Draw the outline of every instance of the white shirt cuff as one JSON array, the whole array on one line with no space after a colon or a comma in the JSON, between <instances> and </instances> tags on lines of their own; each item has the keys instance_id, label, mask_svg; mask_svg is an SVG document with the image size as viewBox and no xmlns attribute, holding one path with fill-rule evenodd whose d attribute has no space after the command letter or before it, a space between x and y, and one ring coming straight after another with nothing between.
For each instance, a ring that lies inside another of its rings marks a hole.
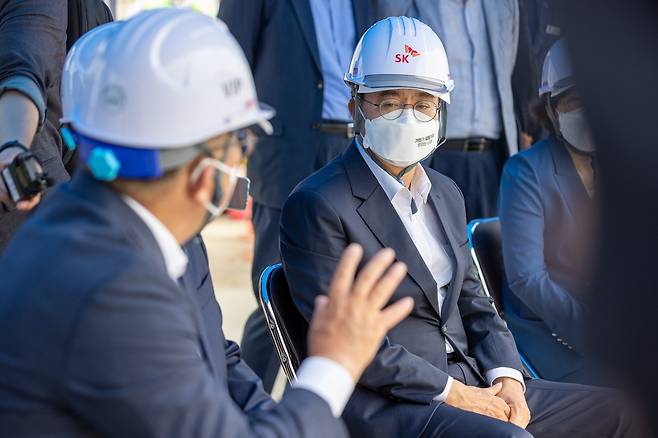
<instances>
[{"instance_id":1,"label":"white shirt cuff","mask_svg":"<svg viewBox=\"0 0 658 438\"><path fill-rule=\"evenodd\" d=\"M506 367L498 367L485 372L485 377L491 386L495 380L501 377L508 377L518 381L522 384L524 393L525 393L526 387L524 381L523 376L521 372L515 369Z\"/></svg>"},{"instance_id":2,"label":"white shirt cuff","mask_svg":"<svg viewBox=\"0 0 658 438\"><path fill-rule=\"evenodd\" d=\"M446 385L444 389L440 394L435 397L434 398L435 401L445 402L451 389L453 382L453 378L449 376Z\"/></svg>"},{"instance_id":3,"label":"white shirt cuff","mask_svg":"<svg viewBox=\"0 0 658 438\"><path fill-rule=\"evenodd\" d=\"M297 379L291 386L294 388L300 388L308 390L316 394L327 402L335 418L340 417L354 389L355 384L349 372L341 365L334 361L327 358L317 356L313 356L305 359L300 366L297 372Z\"/></svg>"}]
</instances>

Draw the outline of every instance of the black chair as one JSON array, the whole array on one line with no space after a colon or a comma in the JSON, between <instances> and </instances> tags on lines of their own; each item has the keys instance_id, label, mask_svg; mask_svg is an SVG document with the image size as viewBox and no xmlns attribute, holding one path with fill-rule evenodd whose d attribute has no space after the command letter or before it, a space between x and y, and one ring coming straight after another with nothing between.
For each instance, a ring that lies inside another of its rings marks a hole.
<instances>
[{"instance_id":1,"label":"black chair","mask_svg":"<svg viewBox=\"0 0 658 438\"><path fill-rule=\"evenodd\" d=\"M485 293L493 299L496 308L499 314L504 318L504 310L502 298L502 286L506 280L503 267L502 248L500 224L498 217L479 219L472 220L468 225L468 233L469 249L483 286Z\"/></svg>"},{"instance_id":2,"label":"black chair","mask_svg":"<svg viewBox=\"0 0 658 438\"><path fill-rule=\"evenodd\" d=\"M290 384L296 380L296 371L306 355L306 336L308 329L308 323L296 307L291 296L288 284L281 264L275 264L266 268L261 275L259 283L259 304L265 316L271 336L278 354L282 368Z\"/></svg>"},{"instance_id":3,"label":"black chair","mask_svg":"<svg viewBox=\"0 0 658 438\"><path fill-rule=\"evenodd\" d=\"M504 320L504 309L502 297L502 288L506 281L503 260L500 222L498 217L482 219L475 219L468 224L467 229L470 253L486 294L494 300L493 306ZM535 378L539 378L538 374L525 357L519 350L521 360L528 373Z\"/></svg>"}]
</instances>

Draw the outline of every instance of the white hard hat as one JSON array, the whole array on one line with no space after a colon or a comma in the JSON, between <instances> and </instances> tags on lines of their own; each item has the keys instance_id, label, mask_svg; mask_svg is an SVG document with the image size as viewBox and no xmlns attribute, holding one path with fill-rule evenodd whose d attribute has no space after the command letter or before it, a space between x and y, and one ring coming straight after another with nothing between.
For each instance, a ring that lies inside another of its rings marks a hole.
<instances>
[{"instance_id":1,"label":"white hard hat","mask_svg":"<svg viewBox=\"0 0 658 438\"><path fill-rule=\"evenodd\" d=\"M266 131L270 124L265 121L273 116L274 111L258 103L250 67L239 45L221 21L189 10L170 8L142 12L128 21L113 23L94 34L95 49L91 50L91 38L79 41L68 56L63 75L62 95L65 117L77 133L100 143L140 149L165 150L195 145L224 133L261 123ZM80 74L85 76L84 86L73 93L68 92L69 85L74 86ZM84 54L85 44L90 44L89 59ZM80 64L84 65L85 74L77 71Z\"/></svg>"},{"instance_id":2,"label":"white hard hat","mask_svg":"<svg viewBox=\"0 0 658 438\"><path fill-rule=\"evenodd\" d=\"M541 82L539 92L540 97L549 92L551 97L554 97L571 87L575 85L574 81L573 72L565 39L558 39L551 47L547 53L543 65Z\"/></svg>"},{"instance_id":3,"label":"white hard hat","mask_svg":"<svg viewBox=\"0 0 658 438\"><path fill-rule=\"evenodd\" d=\"M70 49L63 68L64 72L61 81L61 89L62 117L59 121L63 124L71 123L76 106L80 104L80 95L88 95L88 89L92 75L91 64L100 45L105 43L106 41L122 24L121 22L112 22L97 27L84 34Z\"/></svg>"},{"instance_id":4,"label":"white hard hat","mask_svg":"<svg viewBox=\"0 0 658 438\"><path fill-rule=\"evenodd\" d=\"M450 77L447 56L442 42L431 28L415 18L401 17L390 17L376 23L365 32L356 47L349 69L344 78L345 82L351 86L358 86L357 93L365 93L405 88L418 89L439 97L449 104L450 100L449 92L455 87L453 81Z\"/></svg>"}]
</instances>

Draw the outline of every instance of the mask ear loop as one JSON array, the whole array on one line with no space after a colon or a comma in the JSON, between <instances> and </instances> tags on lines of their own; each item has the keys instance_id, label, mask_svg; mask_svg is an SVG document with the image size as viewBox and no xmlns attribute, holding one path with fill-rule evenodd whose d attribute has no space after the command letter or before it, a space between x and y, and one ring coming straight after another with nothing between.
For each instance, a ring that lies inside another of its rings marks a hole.
<instances>
[{"instance_id":1,"label":"mask ear loop","mask_svg":"<svg viewBox=\"0 0 658 438\"><path fill-rule=\"evenodd\" d=\"M206 142L199 145L207 156L202 160L198 164L191 174L192 183L196 183L207 166L213 166L215 169L215 182L216 186L222 183L217 172L218 171L228 174L229 178L230 192L234 191L238 176L238 168L229 166L217 159L213 158L210 149ZM226 209L225 206L219 206L210 201L206 201L205 207L213 217L218 217ZM228 147L233 140L234 132L226 138L222 147L224 151L228 151ZM219 202L219 200L215 199L216 195L213 195L213 202ZM227 197L226 206L230 203L230 197ZM217 188L214 192L217 193Z\"/></svg>"}]
</instances>

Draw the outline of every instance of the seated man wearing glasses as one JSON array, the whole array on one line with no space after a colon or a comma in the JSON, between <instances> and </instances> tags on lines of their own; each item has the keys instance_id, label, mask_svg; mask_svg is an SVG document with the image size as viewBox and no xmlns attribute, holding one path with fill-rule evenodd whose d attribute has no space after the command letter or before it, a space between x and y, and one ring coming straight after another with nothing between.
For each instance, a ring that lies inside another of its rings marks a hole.
<instances>
[{"instance_id":1,"label":"seated man wearing glasses","mask_svg":"<svg viewBox=\"0 0 658 438\"><path fill-rule=\"evenodd\" d=\"M339 157L301 183L290 196L283 209L280 240L283 264L297 307L309 319L317 294L326 289L343 249L354 241L363 247L366 260L384 247L394 248L398 260L406 264L409 271L394 295L394 299L409 296L416 300L412 313L388 334L376 357L363 374L343 415L352 436L402 437L431 436L469 437L588 436L639 436L630 431L632 420L612 391L580 385L525 379L513 337L483 291L468 252L464 200L454 181L420 164L445 138L446 111L452 87L446 56L439 38L423 23L402 16L381 21L368 30L357 47L346 80L353 90L349 105L358 134L352 145Z\"/></svg>"}]
</instances>

